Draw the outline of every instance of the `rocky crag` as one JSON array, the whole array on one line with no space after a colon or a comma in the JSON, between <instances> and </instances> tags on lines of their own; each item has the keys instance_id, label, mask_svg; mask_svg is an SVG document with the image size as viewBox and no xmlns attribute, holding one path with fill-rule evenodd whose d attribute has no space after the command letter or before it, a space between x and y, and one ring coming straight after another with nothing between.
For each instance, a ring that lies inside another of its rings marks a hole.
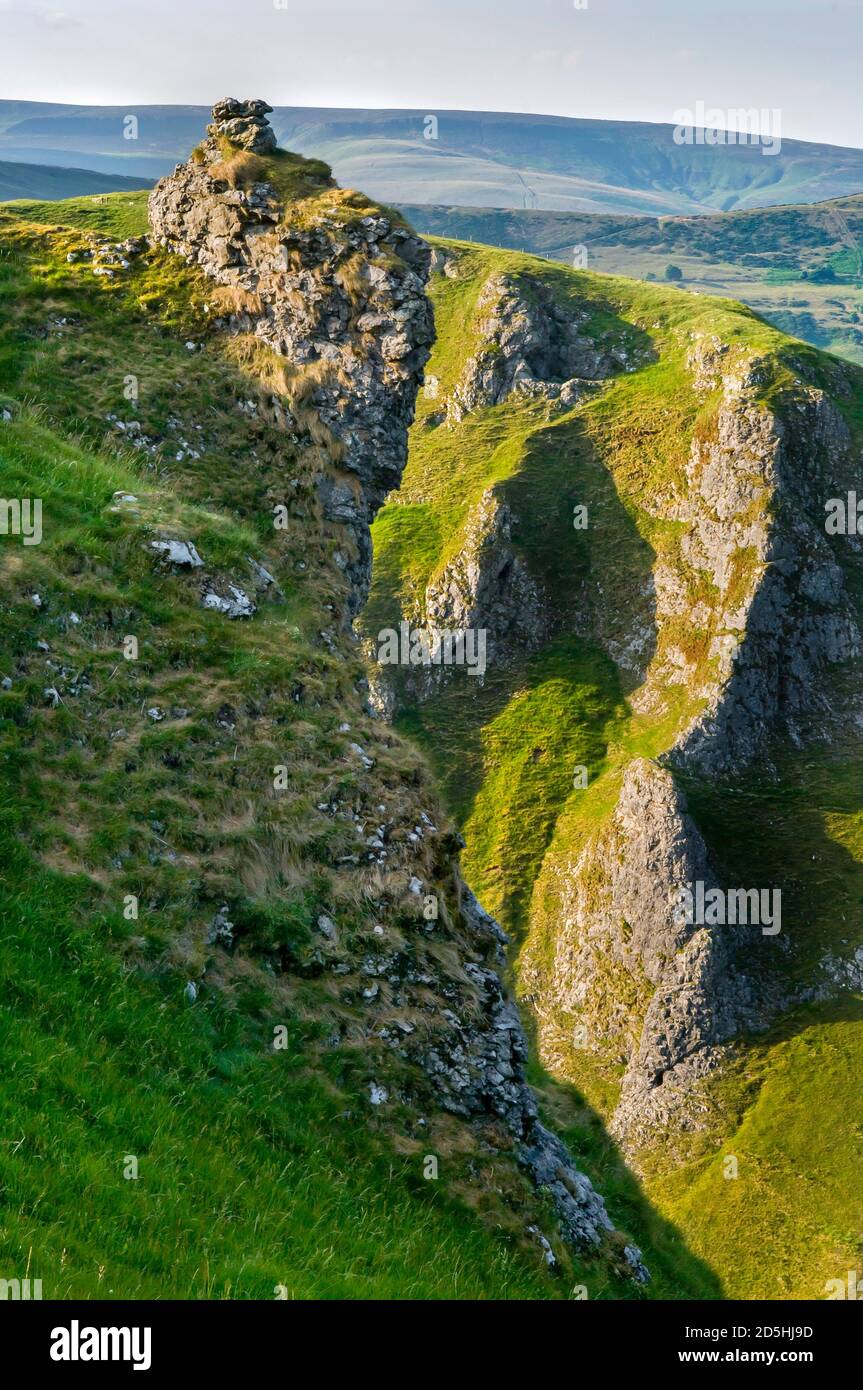
<instances>
[{"instance_id":1,"label":"rocky crag","mask_svg":"<svg viewBox=\"0 0 863 1390\"><path fill-rule=\"evenodd\" d=\"M695 344L688 363L697 389L722 391L714 426L708 437L693 440L687 474L687 497L669 506L666 514L687 525L681 555L694 574L706 577L717 597L710 621L715 670L712 686L704 691L707 707L677 740L671 756L681 767L691 766L710 775L742 767L762 750L766 739L779 728L796 740L810 736L829 707L822 685L823 673L859 654L859 632L842 571L834 557L823 527L824 498L837 489L851 459L851 436L836 407L821 390L799 386L791 415L782 416L758 402L759 366L757 359L735 359L728 346L714 340Z\"/></svg>"},{"instance_id":2,"label":"rocky crag","mask_svg":"<svg viewBox=\"0 0 863 1390\"><path fill-rule=\"evenodd\" d=\"M571 406L591 385L619 370L626 357L619 349L599 350L593 340L582 331L587 314L574 305L563 307L537 277L494 275L482 287L476 305L479 348L466 362L461 378L446 402L446 419L455 424L479 408L502 403L513 391Z\"/></svg>"},{"instance_id":3,"label":"rocky crag","mask_svg":"<svg viewBox=\"0 0 863 1390\"><path fill-rule=\"evenodd\" d=\"M537 275L493 274L483 283L475 302L473 328L477 345L463 365L456 382L443 398L438 397L436 380L431 383L435 404L431 420L453 428L482 411L509 402L533 402L545 408L551 418L587 398L616 373L634 370L643 357L620 332L599 345L589 332L590 309L576 299L562 303ZM412 625L436 638L440 633L482 629L486 635L487 663L498 667L541 647L554 627L554 603L537 576L530 572L511 537L518 522L511 505L493 489L486 489L466 517L456 552L433 574L424 591L405 613ZM397 704L427 699L451 678L451 671L443 664L398 671L378 667L373 674L373 707L389 718ZM435 248L435 269L450 279L459 280L459 257Z\"/></svg>"},{"instance_id":4,"label":"rocky crag","mask_svg":"<svg viewBox=\"0 0 863 1390\"><path fill-rule=\"evenodd\" d=\"M447 280L473 275L476 345L462 360L445 401L437 400L417 430L465 430L476 413L546 400L549 441L572 421L573 457L577 460L585 434L653 541L650 548L616 539L625 523L595 501L589 570L580 567L568 613L543 577L545 555L511 547L513 487L487 487L463 524L463 547L432 574L407 610L413 621L456 614L487 630L498 671L572 628L611 657L640 730L656 728L653 757L616 763L611 811L574 833L579 792L572 793L535 884L531 928L517 967L524 995L535 1011L541 1054L553 1075L578 1078L578 1054L622 1076L611 1128L631 1153L669 1129L699 1127L705 1109L700 1085L732 1052L735 1041L764 1029L783 1007L830 992L832 980L854 977L854 956L843 969L832 958L803 985L788 968L794 948L788 934L675 921L674 904L686 884L730 890L687 806L683 785L713 786L767 760L773 739L798 749L838 731L848 716L836 687L861 647L854 586L824 528L824 501L853 485L856 445L836 400L850 389L837 369L830 394L799 360L789 369L775 350L742 341L739 331L674 330L660 339L679 376L644 430L645 456L683 398L689 422L663 447L681 463L638 483L642 458L617 464L627 447L625 424L608 427L601 400L622 373L648 376L658 354L642 341L634 346L613 314L625 296L595 287L608 315L598 322L576 275L570 296L543 284L543 271L510 275L471 268L478 257L461 249L438 253ZM415 679L402 686L405 703L436 698L440 685ZM422 483L411 480L408 501L424 499ZM644 407L637 407L628 427L637 436ZM549 495L536 489L537 506L549 508Z\"/></svg>"},{"instance_id":5,"label":"rocky crag","mask_svg":"<svg viewBox=\"0 0 863 1390\"><path fill-rule=\"evenodd\" d=\"M238 307L228 318L233 332L250 333L291 367L284 425L295 430L302 424L302 409L313 412L329 446L327 467L316 480L326 517L350 529L354 551L344 565L350 582L349 609L355 613L365 600L371 570L368 522L402 474L417 388L434 333L432 312L424 291L429 261L429 249L407 226L371 207L365 217L336 196L333 181L312 164L299 215L288 216L275 183L282 169L276 157L268 164L259 157L275 152L275 139L266 119L267 103L229 100L216 104L207 139L193 158L156 186L149 203L152 233L160 244L197 264L217 284L233 292ZM296 160L301 189L305 162Z\"/></svg>"},{"instance_id":6,"label":"rocky crag","mask_svg":"<svg viewBox=\"0 0 863 1390\"><path fill-rule=\"evenodd\" d=\"M157 185L149 200L153 237L161 246L197 265L213 283L234 295L232 312L220 311L218 327L227 334L258 340L285 369L284 390L270 397L271 416L293 441L326 445L308 448L322 521L337 528L336 568L346 577L345 617L355 614L364 603L370 576L369 524L386 494L399 483L406 456L407 432L433 335L432 312L424 291L430 252L408 229L378 209L356 206L317 169L313 192L294 198L285 194L286 160L293 161L291 178L303 180L306 162L273 151L264 102L219 102L207 139L191 160ZM361 830L360 854L344 856L366 885L361 889L381 918L373 933L351 948L335 920L319 918L318 965L349 1004L364 1000L369 1054L378 1070L370 1092L373 1106L385 1106L396 1088L400 1103L450 1112L477 1127L489 1149L514 1154L537 1186L550 1194L563 1236L576 1247L604 1248L614 1231L601 1198L574 1166L562 1143L539 1122L536 1100L525 1079L527 1047L519 1016L500 983L500 932L460 882L453 837L440 833L419 802L408 834L398 834L383 805L356 807L351 814ZM382 729L376 747L349 745L365 770L369 798L383 800L374 784L376 764L394 740ZM622 1241L617 1256L621 1269L641 1282L648 1277L638 1250ZM441 616L468 617L441 590L436 610ZM333 655L352 638L347 626L328 642ZM318 810L344 818L345 809L325 795ZM426 918L420 908L432 900L435 914ZM500 517L496 534L506 536L506 519Z\"/></svg>"},{"instance_id":7,"label":"rocky crag","mask_svg":"<svg viewBox=\"0 0 863 1390\"><path fill-rule=\"evenodd\" d=\"M825 674L859 652L859 632L846 582L819 522L824 500L851 461L850 437L838 411L821 391L799 385L793 422L758 402L760 363L715 341L695 343L688 359L697 390L721 392L710 432L694 439L680 492L660 499L656 510L684 525L675 562L665 561L655 585L656 654L632 700L637 709L650 710L674 684L694 689L703 707L676 734L658 766L639 759L625 770L611 825L583 849L577 864L548 863L558 886L559 933L553 966L539 990L547 1011L570 1019L580 1047L626 1064L612 1130L632 1149L672 1125L696 1126L701 1107L697 1082L723 1062L730 1041L763 1029L782 1009L822 991L820 978L805 989L782 985L788 938L766 938L753 928L703 925L680 932L672 907L681 888L698 884L726 889L688 812L674 775L703 780L739 774L766 750L771 737L784 735L796 743L822 735L833 717ZM684 653L675 634L687 629L709 633L706 663ZM618 1005L607 1008L609 969Z\"/></svg>"}]
</instances>

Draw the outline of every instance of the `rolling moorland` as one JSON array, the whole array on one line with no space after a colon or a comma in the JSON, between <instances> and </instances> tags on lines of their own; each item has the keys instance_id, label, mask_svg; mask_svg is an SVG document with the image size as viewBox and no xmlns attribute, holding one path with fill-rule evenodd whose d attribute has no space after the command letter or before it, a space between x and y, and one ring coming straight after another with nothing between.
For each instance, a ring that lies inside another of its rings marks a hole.
<instances>
[{"instance_id":1,"label":"rolling moorland","mask_svg":"<svg viewBox=\"0 0 863 1390\"><path fill-rule=\"evenodd\" d=\"M0 202L22 199L45 200L58 200L86 195L98 195L148 187L149 180L131 178L125 179L115 174L100 174L91 170L0 161Z\"/></svg>"},{"instance_id":2,"label":"rolling moorland","mask_svg":"<svg viewBox=\"0 0 863 1390\"><path fill-rule=\"evenodd\" d=\"M686 218L650 218L401 204L398 209L423 236L441 236L519 250L604 273L652 281L663 281L672 265L690 291L740 299L784 332L858 363L863 363L863 270L861 266L861 213L863 194L829 202ZM119 176L38 165L0 163L1 200L18 202L20 212L43 217L42 203L88 193L100 195L123 184Z\"/></svg>"},{"instance_id":3,"label":"rolling moorland","mask_svg":"<svg viewBox=\"0 0 863 1390\"><path fill-rule=\"evenodd\" d=\"M590 270L659 281L672 263L693 291L741 299L787 333L858 362L862 361L859 201L863 172L860 152L785 140L775 158L743 146L675 146L671 126L579 120L500 113L438 113L435 139L425 139L427 112L276 108L271 120L281 145L329 162L340 181L396 205L423 234L473 240L572 262L574 247L583 247ZM141 185L167 173L201 136L208 114L199 107L94 108L0 101L0 156L19 163L0 166L0 197L45 200L105 189L91 169L116 179L131 175ZM66 181L55 166L83 166ZM128 132L130 113L138 124Z\"/></svg>"},{"instance_id":4,"label":"rolling moorland","mask_svg":"<svg viewBox=\"0 0 863 1390\"><path fill-rule=\"evenodd\" d=\"M672 125L591 120L509 113L438 111L436 139L425 139L428 112L276 107L270 119L280 145L329 162L338 180L386 202L567 210L575 212L656 216L697 214L846 197L863 189L863 151L783 139L780 154L766 157L756 146L676 145ZM202 137L209 114L206 108L190 106L78 107L47 103L0 101L0 159L80 167L152 180L168 173ZM126 119L131 113L137 121L133 139Z\"/></svg>"},{"instance_id":5,"label":"rolling moorland","mask_svg":"<svg viewBox=\"0 0 863 1390\"><path fill-rule=\"evenodd\" d=\"M854 485L862 440L860 372L772 329L739 304L562 268L523 254L446 241L433 246L434 335L424 305L425 252L397 213L335 187L325 165L234 140L218 118L210 137L152 198L136 193L0 209L0 493L44 499L44 542L29 548L3 536L0 743L5 785L2 972L8 1034L0 1160L0 1237L4 1266L43 1279L47 1296L301 1297L816 1298L860 1258L860 868L857 639L862 594L856 538L823 536L823 499ZM764 940L670 939L653 900L687 866L716 881L782 884L784 932ZM487 677L375 667L375 633L404 616L434 625L467 618L491 634ZM531 1056L498 981L503 970L519 995ZM511 936L508 960L461 875ZM687 1008L674 1035L661 1021L678 996ZM643 1064L660 1047L666 1086ZM322 365L315 342L337 344L337 360Z\"/></svg>"}]
</instances>

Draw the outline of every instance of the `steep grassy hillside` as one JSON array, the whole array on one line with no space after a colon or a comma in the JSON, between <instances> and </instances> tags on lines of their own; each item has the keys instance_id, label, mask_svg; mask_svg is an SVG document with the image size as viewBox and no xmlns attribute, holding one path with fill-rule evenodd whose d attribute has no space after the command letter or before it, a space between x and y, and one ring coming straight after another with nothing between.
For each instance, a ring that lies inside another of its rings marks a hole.
<instances>
[{"instance_id":1,"label":"steep grassy hillside","mask_svg":"<svg viewBox=\"0 0 863 1390\"><path fill-rule=\"evenodd\" d=\"M86 194L97 195L110 192L137 189L147 185L147 181L102 174L90 170L2 161L0 165L0 202L19 199L56 200L71 198Z\"/></svg>"},{"instance_id":2,"label":"steep grassy hillside","mask_svg":"<svg viewBox=\"0 0 863 1390\"><path fill-rule=\"evenodd\" d=\"M364 620L369 639L404 615L417 625L427 620L429 596L467 582L482 614L483 563L493 576L519 570L543 594L541 621L492 661L482 683L460 672L424 690L399 675L397 724L425 748L468 843L462 857L467 881L514 939L512 967L526 1011L533 1012L544 1063L557 1082L571 1083L608 1119L618 1103L623 1065L580 1042L572 1014L552 1011L546 981L558 966L567 887L587 848L611 821L625 769L638 757L662 761L706 704L716 657L706 626L654 612L657 593L687 595L676 612L712 606L714 591L681 563L685 510L670 518L669 496L691 496L692 441L712 441L722 403L718 377L699 379L702 345L721 344L730 377L752 364L747 408L772 412L786 438L803 430L802 392L826 392L849 435L849 469L863 442L863 378L857 370L785 338L739 304L560 268L526 255L464 243L436 242L443 273L433 279L438 335L402 485L375 521L375 582ZM695 1128L667 1134L635 1155L649 1195L715 1272L726 1295L747 1298L821 1297L826 1282L859 1263L863 1188L859 1177L860 1073L863 1006L852 972L834 998L814 997L804 1008L792 1003L768 1031L741 1041L732 1060L706 1083ZM825 683L842 714L822 725L823 741L805 743L774 735L767 758L720 778L683 775L692 814L726 883L781 883L788 941L779 958L777 990L803 999L826 956L846 959L863 941L863 761L850 728L860 706L857 670L841 664ZM616 369L577 390L575 404L532 388L452 413L465 379L493 371L508 340L477 299L504 278L527 306L540 284L569 312L598 352L617 352ZM511 539L472 549L471 526L489 494L510 511ZM638 986L609 959L604 1005L627 1013L638 1005ZM854 547L838 541L834 555L860 614L860 561ZM754 553L743 548L728 590L732 607L758 574ZM578 506L589 508L587 529L573 526ZM819 467L815 445L805 470ZM823 504L812 522L823 531Z\"/></svg>"},{"instance_id":3,"label":"steep grassy hillside","mask_svg":"<svg viewBox=\"0 0 863 1390\"><path fill-rule=\"evenodd\" d=\"M402 209L421 233L478 242L545 256L572 266L639 279L663 281L669 264L680 269L687 289L742 300L784 332L863 364L863 195L810 204L782 206L693 217L627 217L525 210L408 206Z\"/></svg>"},{"instance_id":4,"label":"steep grassy hillside","mask_svg":"<svg viewBox=\"0 0 863 1390\"><path fill-rule=\"evenodd\" d=\"M369 825L386 816L392 854L418 824L445 823L423 759L364 710L363 665L336 625L346 586L334 554L339 539L316 518L307 472L327 441L285 431L272 414L274 365L263 350L218 328L219 291L196 270L160 248L117 254L112 240L140 230L141 202L119 194L96 206L88 200L0 212L0 496L42 499L44 536L39 546L2 536L0 743L3 780L0 970L7 1063L0 1092L0 1249L4 1274L42 1278L45 1297L369 1297L566 1298L581 1284L596 1298L640 1296L610 1258L572 1259L555 1236L549 1212L518 1171L417 1085L378 1041L366 964L382 932L389 948L417 935L414 917L356 869ZM563 1091L545 1103L608 1198L611 1215L645 1250L654 1297L717 1297L716 1277L646 1199L588 1107ZM194 574L160 562L152 542L193 543L217 594L266 572L253 621L232 621L202 605ZM415 943L418 964L461 980L457 936ZM558 1263L553 1275L525 1220L550 1233ZM289 529L274 531L271 511L287 496L293 512ZM234 943L212 935L222 904L228 905ZM433 884L442 851L429 840L421 862ZM273 772L287 765L288 789L276 789ZM369 1103L383 1079L390 1101ZM137 660L126 660L128 636L137 640ZM584 711L572 706L569 736Z\"/></svg>"},{"instance_id":5,"label":"steep grassy hillside","mask_svg":"<svg viewBox=\"0 0 863 1390\"><path fill-rule=\"evenodd\" d=\"M428 111L281 107L274 111L272 123L282 146L331 162L338 179L389 203L445 203L488 208L547 208L579 212L658 215L693 214L839 197L858 192L863 185L863 154L856 150L785 139L780 155L765 157L757 147L676 145L672 125L580 119L503 112L437 111L437 139L426 139ZM100 107L0 101L0 156L31 162L77 165L106 172L156 177L167 172L200 138L210 112L203 106ZM139 121L135 139L127 138L125 121L131 113Z\"/></svg>"}]
</instances>

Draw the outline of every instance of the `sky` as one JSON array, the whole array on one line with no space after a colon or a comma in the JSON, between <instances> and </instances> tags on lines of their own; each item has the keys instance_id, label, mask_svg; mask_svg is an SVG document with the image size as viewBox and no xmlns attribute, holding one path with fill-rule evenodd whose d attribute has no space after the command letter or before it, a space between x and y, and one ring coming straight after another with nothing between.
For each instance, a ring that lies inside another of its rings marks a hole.
<instances>
[{"instance_id":1,"label":"sky","mask_svg":"<svg viewBox=\"0 0 863 1390\"><path fill-rule=\"evenodd\" d=\"M729 113L741 107L780 112L783 137L863 147L863 105L859 97L863 39L863 0L559 0L0 0L0 97L89 104L210 103L224 95L265 97L271 104L521 111L596 118L674 122L676 111L695 111L697 102Z\"/></svg>"}]
</instances>

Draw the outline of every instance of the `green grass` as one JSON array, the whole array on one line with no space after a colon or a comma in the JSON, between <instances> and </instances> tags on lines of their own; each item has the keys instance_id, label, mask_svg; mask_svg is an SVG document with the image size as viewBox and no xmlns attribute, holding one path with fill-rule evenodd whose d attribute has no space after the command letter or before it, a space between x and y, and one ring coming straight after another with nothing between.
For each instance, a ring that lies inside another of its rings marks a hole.
<instances>
[{"instance_id":1,"label":"green grass","mask_svg":"<svg viewBox=\"0 0 863 1390\"><path fill-rule=\"evenodd\" d=\"M0 211L11 213L25 220L51 226L65 226L122 239L135 235L143 235L148 231L147 204L149 190L112 193L69 198L48 202L20 199L0 205Z\"/></svg>"},{"instance_id":2,"label":"green grass","mask_svg":"<svg viewBox=\"0 0 863 1390\"><path fill-rule=\"evenodd\" d=\"M309 1067L309 1052L320 1030L286 1010L278 1019L288 1029L288 1049L273 1051L272 1029L225 1009L214 992L188 1007L178 974L128 972L117 950L118 917L107 918L85 881L42 872L20 847L21 820L6 811L0 831L3 900L0 975L4 1006L0 1029L6 1061L0 1099L0 1261L6 1277L41 1278L44 1298L274 1298L277 1284L286 1286L289 1298L527 1298L554 1295L539 1263L487 1233L467 1208L447 1198L445 1184L423 1181L421 1159L390 1155L372 1121L356 1122L367 1101L340 1073L339 1058L321 1072ZM125 1177L129 1155L138 1158L138 1180Z\"/></svg>"},{"instance_id":3,"label":"green grass","mask_svg":"<svg viewBox=\"0 0 863 1390\"><path fill-rule=\"evenodd\" d=\"M623 709L612 663L601 653L570 639L562 639L515 668L493 674L479 689L463 680L400 717L399 727L415 736L427 752L450 805L464 829L468 845L462 861L466 878L485 904L520 939L526 928L530 895L557 820L573 786L576 767L585 767L592 781L604 762L610 729L622 717Z\"/></svg>"},{"instance_id":4,"label":"green grass","mask_svg":"<svg viewBox=\"0 0 863 1390\"><path fill-rule=\"evenodd\" d=\"M433 282L438 338L428 372L439 381L438 397L421 401L403 484L374 522L375 567L367 630L421 613L424 589L460 549L472 509L488 488L512 506L514 550L550 598L553 634L534 656L490 669L482 686L460 677L418 707L406 695L398 726L421 741L468 844L462 857L467 880L515 940L511 968L519 992L532 995L554 964L565 884L586 845L609 824L626 766L633 757L660 758L701 707L700 690L714 672L707 632L666 616L657 633L649 579L659 564L673 571L691 604L716 597L681 552L682 524L657 517L656 496L688 489L686 470L693 439L710 437L719 400L714 391L695 393L686 359L695 336L717 336L741 357L759 357L760 400L788 420L801 377L835 399L857 441L863 439L863 392L858 375L811 348L789 341L740 304L591 274L569 274L540 260L466 244L441 243L458 261L458 276ZM843 1069L859 1071L861 1034L853 1000L788 1025L787 1037L743 1048L738 1065L709 1095L703 1134L643 1155L646 1194L714 1273L720 1297L819 1296L825 1279L854 1266L858 1196L847 1196L861 1106L854 1085L842 1086ZM783 927L794 950L783 966L786 986L807 983L826 951L845 955L863 939L863 768L851 737L840 745L772 749L772 775L760 769L722 785L687 781L692 811L727 881L776 884L783 890ZM617 375L575 409L552 416L536 403L512 398L450 427L440 423L441 407L477 346L475 298L487 277L504 269L513 276L529 271L590 310L588 331L598 341L620 340L641 354L637 370ZM571 1020L546 1018L557 1079L574 1084L581 1148L593 1135L603 1188L626 1205L629 1175L601 1130L617 1101L621 1068L570 1046ZM610 661L602 649L622 650L640 626L648 633L642 661L660 660L673 646L695 672L679 686L665 685L652 705L632 707L644 675ZM805 1148L805 1116L824 1113L836 1134L837 1163ZM756 1156L737 1183L721 1180L721 1156L751 1147ZM609 970L607 994L637 1011L639 986ZM754 556L739 555L728 602L752 584ZM768 1154L788 1107L794 1114L774 1172ZM863 597L855 560L837 552L853 596ZM572 532L572 508L579 501L590 506L588 532ZM572 789L573 764L589 768L588 788ZM549 1105L567 1106L536 1069Z\"/></svg>"},{"instance_id":5,"label":"green grass","mask_svg":"<svg viewBox=\"0 0 863 1390\"><path fill-rule=\"evenodd\" d=\"M379 1115L368 1106L368 1083L383 1074L397 1093L417 1086L368 1034L368 1007L344 1000L312 959L308 928L322 910L332 913L354 958L367 950L378 909L357 875L338 866L357 848L353 823L320 815L319 804L337 797L368 815L384 799L397 826L412 827L436 794L420 755L363 714L355 655L329 651L319 636L343 595L329 537L302 523L274 533L270 506L286 492L308 506L305 448L236 403L268 395L257 357L236 360L236 345L210 329L203 308L210 288L195 271L155 250L111 283L66 256L83 245L79 229L0 215L0 402L14 417L0 425L0 495L42 498L44 541L33 548L3 537L0 642L0 757L6 807L0 822L0 958L8 1064L0 1094L0 1243L4 1276L42 1278L45 1297L271 1297L279 1284L294 1298L565 1298L577 1283L599 1299L642 1296L603 1259L571 1260L555 1237L552 1216L508 1159L491 1157L459 1122L436 1116L419 1132L414 1108L397 1100ZM249 624L230 624L200 609L195 579L161 569L148 544L163 535L192 539L215 578L248 580L249 555L277 574L281 590ZM655 1266L651 1295L676 1297L713 1287L699 1260L677 1260L679 1239L631 1184L611 1204ZM590 665L579 688L564 692L567 743L579 749L581 704L598 698ZM240 934L240 950L229 958L206 943L207 924L224 901ZM554 1279L523 1227L533 1219L555 1239L562 1274ZM339 726L344 719L376 759L374 774L361 778ZM137 421L152 447L137 451L106 415ZM290 766L290 795L271 794L273 764ZM440 1157L440 1181L422 1179L425 1152ZM273 1028L287 1027L288 1051L272 1051ZM187 979L202 984L194 1007L182 999ZM138 640L139 660L123 660L125 636ZM129 371L140 383L137 402L122 392ZM139 501L115 510L115 491L131 492ZM139 1158L138 1180L123 1177L128 1155ZM608 1164L591 1132L587 1159ZM138 918L123 916L129 895L138 898ZM542 723L542 710L531 700L525 718Z\"/></svg>"},{"instance_id":6,"label":"green grass","mask_svg":"<svg viewBox=\"0 0 863 1390\"><path fill-rule=\"evenodd\" d=\"M863 999L849 997L786 1021L780 1036L750 1049L745 1062L724 1083L726 1107L740 1109L740 1121L717 1148L679 1171L658 1176L648 1187L663 1214L680 1226L693 1250L707 1260L721 1279L725 1297L751 1299L824 1299L828 1280L846 1281L849 1269L860 1272L863 1207L859 1155L863 1095L860 1060L863 1053Z\"/></svg>"}]
</instances>

